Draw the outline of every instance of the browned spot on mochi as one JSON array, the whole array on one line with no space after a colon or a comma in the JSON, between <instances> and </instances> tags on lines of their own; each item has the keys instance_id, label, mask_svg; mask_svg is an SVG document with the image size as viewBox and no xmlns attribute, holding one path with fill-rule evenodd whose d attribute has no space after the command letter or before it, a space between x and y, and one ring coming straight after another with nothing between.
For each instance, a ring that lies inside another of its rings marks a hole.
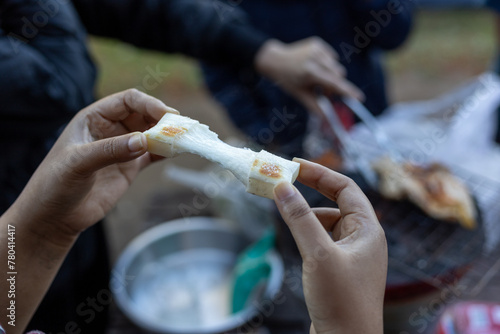
<instances>
[{"instance_id":1,"label":"browned spot on mochi","mask_svg":"<svg viewBox=\"0 0 500 334\"><path fill-rule=\"evenodd\" d=\"M262 174L269 177L274 178L279 178L281 175L281 171L280 167L274 164L268 163L263 163L259 171Z\"/></svg>"},{"instance_id":2,"label":"browned spot on mochi","mask_svg":"<svg viewBox=\"0 0 500 334\"><path fill-rule=\"evenodd\" d=\"M186 129L172 126L166 126L161 129L161 133L166 136L171 137L173 137L181 133L185 132Z\"/></svg>"}]
</instances>

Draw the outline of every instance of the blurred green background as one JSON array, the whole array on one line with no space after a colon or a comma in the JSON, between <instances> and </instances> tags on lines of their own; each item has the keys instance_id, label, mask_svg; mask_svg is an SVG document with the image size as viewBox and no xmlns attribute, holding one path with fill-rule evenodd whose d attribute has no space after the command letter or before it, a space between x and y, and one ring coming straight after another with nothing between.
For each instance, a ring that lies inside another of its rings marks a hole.
<instances>
[{"instance_id":1,"label":"blurred green background","mask_svg":"<svg viewBox=\"0 0 500 334\"><path fill-rule=\"evenodd\" d=\"M486 70L490 63L496 48L496 38L494 32L494 14L484 10L456 10L422 11L417 14L413 32L403 47L387 54L387 66L389 81L389 91L393 100L428 98L440 93L461 82ZM100 68L100 75L97 95L102 96L132 87L141 87L143 78L148 74L148 68L155 69L158 65L162 72L170 73L159 86L147 92L160 98L184 98L198 92L202 86L199 71L195 61L178 55L170 55L138 49L116 41L97 38L92 38L90 44Z\"/></svg>"}]
</instances>

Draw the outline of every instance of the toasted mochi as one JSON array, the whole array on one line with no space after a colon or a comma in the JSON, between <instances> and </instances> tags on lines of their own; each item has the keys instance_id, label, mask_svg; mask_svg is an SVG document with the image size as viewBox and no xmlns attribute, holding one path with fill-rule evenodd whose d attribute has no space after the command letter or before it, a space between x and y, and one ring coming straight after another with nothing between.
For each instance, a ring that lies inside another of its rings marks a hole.
<instances>
[{"instance_id":1,"label":"toasted mochi","mask_svg":"<svg viewBox=\"0 0 500 334\"><path fill-rule=\"evenodd\" d=\"M474 229L477 225L477 213L473 198L470 192L465 185L450 172L446 167L436 163L424 167L413 165L407 162L402 164L395 162L385 156L374 164L374 169L379 175L379 189L382 195L390 199L399 200L406 198L418 206L431 217L447 221L457 222L467 229Z\"/></svg>"},{"instance_id":2,"label":"toasted mochi","mask_svg":"<svg viewBox=\"0 0 500 334\"><path fill-rule=\"evenodd\" d=\"M293 183L298 176L300 164L277 156L263 150L257 153L249 149L230 146L219 139L217 134L210 130L208 126L187 117L168 113L152 128L144 132L147 138L149 152L170 158L183 153L192 153L219 164L224 168L230 170L246 187L247 192L272 199L274 186L283 181Z\"/></svg>"}]
</instances>

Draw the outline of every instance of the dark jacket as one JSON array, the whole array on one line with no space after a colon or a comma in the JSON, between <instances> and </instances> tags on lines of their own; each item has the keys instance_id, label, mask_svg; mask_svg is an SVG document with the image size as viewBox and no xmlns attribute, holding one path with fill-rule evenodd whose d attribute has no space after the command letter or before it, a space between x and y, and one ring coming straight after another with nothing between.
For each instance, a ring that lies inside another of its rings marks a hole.
<instances>
[{"instance_id":1,"label":"dark jacket","mask_svg":"<svg viewBox=\"0 0 500 334\"><path fill-rule=\"evenodd\" d=\"M31 175L48 151L60 130L76 112L94 101L96 69L86 46L87 31L93 34L120 39L138 46L168 52L179 52L215 63L226 62L238 66L245 66L252 63L254 55L267 37L251 28L237 11L231 11L229 16L211 1L178 0L38 0L1 0L0 5L0 131L0 214L6 210L19 194ZM96 298L109 291L106 286L109 280L106 248L101 223L83 233L69 254L28 329L37 329L56 333L70 331L86 333L103 333L105 324L106 305L98 304L94 306Z\"/></svg>"},{"instance_id":2,"label":"dark jacket","mask_svg":"<svg viewBox=\"0 0 500 334\"><path fill-rule=\"evenodd\" d=\"M235 10L221 18L220 8L214 6L212 1L178 0L76 0L72 3L66 0L5 0L0 2L0 139L3 148L0 163L0 212L4 212L17 196L51 145L47 138L53 139L58 130L78 111L94 101L94 88L96 77L96 69L86 46L87 31L95 35L117 38L141 47L168 52L179 52L215 63L229 63L239 66L251 64L255 54L267 36L251 28Z\"/></svg>"},{"instance_id":3,"label":"dark jacket","mask_svg":"<svg viewBox=\"0 0 500 334\"><path fill-rule=\"evenodd\" d=\"M381 62L381 51L397 47L405 40L411 28L412 12L408 0L375 0L371 1L359 0L330 1L324 0L253 0L241 2L241 6L254 26L273 37L285 42L292 42L312 36L319 36L332 45L339 55L341 63L346 67L348 79L362 89L366 96L366 106L375 114L381 113L387 106L384 75ZM308 116L307 111L295 100L281 91L272 83L255 73L252 68L239 70L227 65L214 66L205 64L203 67L206 83L216 99L224 105L234 123L250 138L265 146L270 143L281 145L293 142L295 146L300 145L301 137L305 134ZM277 112L289 114L291 120L283 130L270 132L270 125L274 123ZM289 154L300 154L300 149L293 151Z\"/></svg>"}]
</instances>

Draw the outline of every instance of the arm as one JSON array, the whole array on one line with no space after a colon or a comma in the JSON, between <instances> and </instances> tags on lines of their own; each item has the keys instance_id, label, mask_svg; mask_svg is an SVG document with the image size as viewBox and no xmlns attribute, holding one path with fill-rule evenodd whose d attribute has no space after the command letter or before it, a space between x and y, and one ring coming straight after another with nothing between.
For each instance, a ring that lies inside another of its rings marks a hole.
<instances>
[{"instance_id":1,"label":"arm","mask_svg":"<svg viewBox=\"0 0 500 334\"><path fill-rule=\"evenodd\" d=\"M145 135L134 131L143 131L162 117L165 112L176 112L157 100L142 93L133 90L116 94L97 102L78 113L68 125L45 159L39 167L15 203L0 218L0 254L8 254L8 225L15 233L16 305L16 327L7 327L8 333L21 333L30 319L48 288L72 245L81 232L104 217L125 191L140 170L151 162L151 156L146 151L147 146ZM6 314L9 301L6 294L0 298L0 304L2 319L7 319ZM0 285L2 291L9 291L8 276L5 270Z\"/></svg>"},{"instance_id":2,"label":"arm","mask_svg":"<svg viewBox=\"0 0 500 334\"><path fill-rule=\"evenodd\" d=\"M363 95L357 88L344 78L346 72L336 60L336 55L332 48L318 38L310 38L297 43L285 44L273 39L251 26L242 12L235 7L222 7L222 2L188 0L108 0L104 1L88 0L73 0L82 20L90 33L110 37L117 38L140 47L151 48L167 52L178 52L201 59L213 64L255 67L261 74L269 78L312 110L318 110L312 92L315 87L320 86L328 93L336 93L362 99Z\"/></svg>"},{"instance_id":3,"label":"arm","mask_svg":"<svg viewBox=\"0 0 500 334\"><path fill-rule=\"evenodd\" d=\"M298 178L300 182L317 190L330 199L337 202L339 209L327 208L317 208L311 209L295 187L287 183L281 183L275 189L275 200L279 210L293 235L303 259L303 283L306 302L312 322L311 333L383 333L382 313L387 267L387 248L384 233L368 200L356 184L348 178L324 167L301 159L295 159L302 164ZM326 232L332 232L332 237Z\"/></svg>"},{"instance_id":4,"label":"arm","mask_svg":"<svg viewBox=\"0 0 500 334\"><path fill-rule=\"evenodd\" d=\"M166 52L178 52L210 62L241 65L251 64L258 50L268 38L266 35L252 28L238 9L234 7L226 8L218 1L178 0L72 0L84 24L90 33L102 36L116 38L140 47L154 49Z\"/></svg>"},{"instance_id":5,"label":"arm","mask_svg":"<svg viewBox=\"0 0 500 334\"><path fill-rule=\"evenodd\" d=\"M496 0L486 0L486 6L498 13L500 13L500 3Z\"/></svg>"},{"instance_id":6,"label":"arm","mask_svg":"<svg viewBox=\"0 0 500 334\"><path fill-rule=\"evenodd\" d=\"M348 2L352 11L352 16L357 28L368 36L371 43L384 49L393 49L402 44L407 37L411 29L413 5L411 0L373 0L369 1L363 0L354 0Z\"/></svg>"}]
</instances>

